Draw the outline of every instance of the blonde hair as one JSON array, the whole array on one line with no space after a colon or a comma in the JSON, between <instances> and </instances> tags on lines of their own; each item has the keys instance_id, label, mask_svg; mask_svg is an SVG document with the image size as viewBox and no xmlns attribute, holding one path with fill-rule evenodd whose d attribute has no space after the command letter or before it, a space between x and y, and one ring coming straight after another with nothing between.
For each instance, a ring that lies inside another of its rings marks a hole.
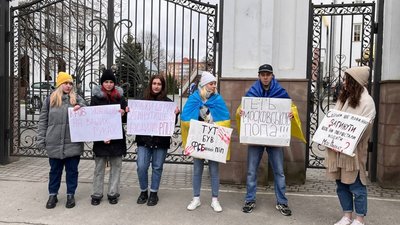
<instances>
[{"instance_id":1,"label":"blonde hair","mask_svg":"<svg viewBox=\"0 0 400 225\"><path fill-rule=\"evenodd\" d=\"M60 85L50 96L50 106L53 107L61 107L62 105L62 97L64 94L62 87L62 85ZM76 94L74 91L74 89L71 89L70 93L68 94L70 97L70 104L72 105L76 105L77 101L76 98Z\"/></svg>"},{"instance_id":2,"label":"blonde hair","mask_svg":"<svg viewBox=\"0 0 400 225\"><path fill-rule=\"evenodd\" d=\"M207 100L208 99L207 96L207 92L209 92L206 87L206 85L202 86L204 87L199 87L199 94L203 101ZM217 93L217 89L214 89L216 90L212 92L212 94L216 94Z\"/></svg>"}]
</instances>

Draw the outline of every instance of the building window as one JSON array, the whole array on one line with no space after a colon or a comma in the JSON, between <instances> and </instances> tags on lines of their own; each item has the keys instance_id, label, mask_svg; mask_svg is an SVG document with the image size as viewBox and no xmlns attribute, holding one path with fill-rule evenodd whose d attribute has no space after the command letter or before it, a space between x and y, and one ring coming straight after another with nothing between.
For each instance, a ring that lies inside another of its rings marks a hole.
<instances>
[{"instance_id":1,"label":"building window","mask_svg":"<svg viewBox=\"0 0 400 225\"><path fill-rule=\"evenodd\" d=\"M353 33L353 40L354 42L362 40L361 39L361 24L354 24Z\"/></svg>"}]
</instances>

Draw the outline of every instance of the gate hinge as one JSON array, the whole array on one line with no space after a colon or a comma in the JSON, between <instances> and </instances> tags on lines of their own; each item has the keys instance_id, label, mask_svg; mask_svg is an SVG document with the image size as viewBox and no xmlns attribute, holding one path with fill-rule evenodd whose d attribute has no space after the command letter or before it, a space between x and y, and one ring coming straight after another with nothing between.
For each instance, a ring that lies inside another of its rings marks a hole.
<instances>
[{"instance_id":1,"label":"gate hinge","mask_svg":"<svg viewBox=\"0 0 400 225\"><path fill-rule=\"evenodd\" d=\"M9 140L11 136L10 133L10 129L6 129L4 130L5 132L4 137L5 135L5 140Z\"/></svg>"},{"instance_id":2,"label":"gate hinge","mask_svg":"<svg viewBox=\"0 0 400 225\"><path fill-rule=\"evenodd\" d=\"M374 33L377 34L378 33L378 29L379 25L378 24L380 23L374 23Z\"/></svg>"},{"instance_id":3,"label":"gate hinge","mask_svg":"<svg viewBox=\"0 0 400 225\"><path fill-rule=\"evenodd\" d=\"M216 33L216 40L215 38L216 43L220 43L219 39L221 39L219 37L220 33L218 30Z\"/></svg>"},{"instance_id":4,"label":"gate hinge","mask_svg":"<svg viewBox=\"0 0 400 225\"><path fill-rule=\"evenodd\" d=\"M8 44L11 40L11 32L7 31L5 34L5 39Z\"/></svg>"}]
</instances>

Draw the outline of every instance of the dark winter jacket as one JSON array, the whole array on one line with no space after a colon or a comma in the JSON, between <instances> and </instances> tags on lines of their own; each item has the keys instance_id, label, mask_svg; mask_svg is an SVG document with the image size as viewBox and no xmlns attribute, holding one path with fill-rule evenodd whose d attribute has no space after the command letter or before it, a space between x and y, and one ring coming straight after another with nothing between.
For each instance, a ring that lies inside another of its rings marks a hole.
<instances>
[{"instance_id":1,"label":"dark winter jacket","mask_svg":"<svg viewBox=\"0 0 400 225\"><path fill-rule=\"evenodd\" d=\"M83 151L84 146L83 142L71 142L68 114L68 108L75 106L70 104L70 99L69 95L65 94L62 97L62 103L61 107L49 107L50 100L45 101L42 107L39 119L38 129L38 133L36 141L39 148L42 149L46 149L49 158L62 159L81 155ZM77 103L81 106L86 106L86 102L78 95L76 97Z\"/></svg>"},{"instance_id":2,"label":"dark winter jacket","mask_svg":"<svg viewBox=\"0 0 400 225\"><path fill-rule=\"evenodd\" d=\"M122 129L123 139L111 140L109 144L105 144L104 141L98 141L94 142L93 147L93 151L96 156L119 156L126 155L127 150L125 134L124 129ZM94 86L92 91L91 106L105 105L112 104L120 104L121 108L125 110L127 104L124 97L122 88L116 86L116 88L121 97L112 101L107 98L107 94L101 90L101 86ZM126 122L126 113L122 118L122 122Z\"/></svg>"},{"instance_id":3,"label":"dark winter jacket","mask_svg":"<svg viewBox=\"0 0 400 225\"><path fill-rule=\"evenodd\" d=\"M144 146L150 148L160 148L169 149L170 147L171 137L165 136L154 136L140 135L136 135L136 138L137 146ZM167 97L161 101L173 101ZM156 101L158 100L153 100Z\"/></svg>"}]
</instances>

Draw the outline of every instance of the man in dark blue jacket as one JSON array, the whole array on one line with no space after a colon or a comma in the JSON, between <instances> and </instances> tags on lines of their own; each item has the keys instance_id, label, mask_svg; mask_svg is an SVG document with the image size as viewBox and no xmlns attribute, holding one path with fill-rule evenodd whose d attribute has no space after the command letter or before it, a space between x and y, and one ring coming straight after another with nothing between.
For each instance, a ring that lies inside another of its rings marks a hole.
<instances>
[{"instance_id":1,"label":"man in dark blue jacket","mask_svg":"<svg viewBox=\"0 0 400 225\"><path fill-rule=\"evenodd\" d=\"M283 147L258 145L248 145L247 176L247 191L245 199L245 203L242 209L243 212L248 213L252 212L256 205L257 171L259 164L264 152L267 151L268 155L268 160L273 170L274 176L274 188L277 201L276 205L276 209L280 211L284 216L291 216L291 211L288 205L288 200L285 195L286 189L286 184L283 166ZM259 67L258 76L259 79L252 85L246 94L246 97L255 97L278 98L290 98L285 89L280 86L274 75L272 66L268 64L264 64ZM292 118L292 114L288 115Z\"/></svg>"}]
</instances>

